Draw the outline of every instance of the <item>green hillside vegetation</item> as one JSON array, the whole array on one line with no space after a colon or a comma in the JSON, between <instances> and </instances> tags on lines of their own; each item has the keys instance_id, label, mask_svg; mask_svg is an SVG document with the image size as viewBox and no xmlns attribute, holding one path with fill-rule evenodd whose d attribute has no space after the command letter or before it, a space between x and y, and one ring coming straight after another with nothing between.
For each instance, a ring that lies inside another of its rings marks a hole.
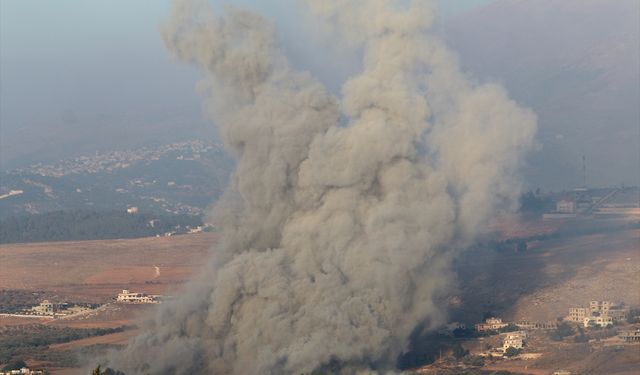
<instances>
[{"instance_id":1,"label":"green hillside vegetation","mask_svg":"<svg viewBox=\"0 0 640 375\"><path fill-rule=\"evenodd\" d=\"M104 212L81 210L58 211L42 214L23 216L14 216L0 220L0 243L16 243L54 241L110 239L123 238L135 238L162 235L168 232L179 234L186 233L189 229L202 225L202 220L201 216L183 215L130 214L120 211L108 211Z\"/></svg>"},{"instance_id":2,"label":"green hillside vegetation","mask_svg":"<svg viewBox=\"0 0 640 375\"><path fill-rule=\"evenodd\" d=\"M31 358L35 354L50 345L68 342L90 337L106 335L121 332L133 328L128 326L123 326L112 328L91 328L83 329L79 328L57 327L53 327L40 324L18 327L11 327L0 329L0 363L10 363L21 360L25 358Z\"/></svg>"}]
</instances>

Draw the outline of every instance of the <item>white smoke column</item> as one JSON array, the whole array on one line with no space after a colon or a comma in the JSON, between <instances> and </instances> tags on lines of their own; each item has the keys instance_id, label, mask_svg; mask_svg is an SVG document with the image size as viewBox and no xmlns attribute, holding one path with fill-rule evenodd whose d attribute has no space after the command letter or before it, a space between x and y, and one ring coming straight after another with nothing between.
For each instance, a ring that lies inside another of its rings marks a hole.
<instances>
[{"instance_id":1,"label":"white smoke column","mask_svg":"<svg viewBox=\"0 0 640 375\"><path fill-rule=\"evenodd\" d=\"M406 349L409 335L419 324L439 324L445 311L434 303L451 282L448 266L452 253L472 240L498 206L515 202L519 192L516 173L523 155L531 145L535 129L535 116L510 101L498 86L472 87L458 71L455 60L443 45L426 34L432 18L430 5L422 1L365 0L355 1L321 0L307 2L314 13L323 16L341 35L362 46L365 52L363 73L345 83L341 105L308 75L293 72L275 43L273 27L258 15L229 7L224 18L216 18L204 2L177 2L163 35L170 50L182 60L199 64L207 74L207 105L238 165L230 191L216 210L225 237L211 264L179 300L164 305L145 333L135 339L108 364L127 373L189 374L194 373L237 374L302 373L333 364L345 372L392 369L398 354ZM341 113L348 123L339 124Z\"/></svg>"}]
</instances>

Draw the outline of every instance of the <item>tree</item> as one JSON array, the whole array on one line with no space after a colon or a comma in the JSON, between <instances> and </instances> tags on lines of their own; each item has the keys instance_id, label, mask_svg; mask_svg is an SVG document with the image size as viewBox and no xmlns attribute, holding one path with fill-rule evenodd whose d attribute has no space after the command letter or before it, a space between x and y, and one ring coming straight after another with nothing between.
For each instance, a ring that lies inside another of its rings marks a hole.
<instances>
[{"instance_id":1,"label":"tree","mask_svg":"<svg viewBox=\"0 0 640 375\"><path fill-rule=\"evenodd\" d=\"M555 341L562 341L565 337L570 336L574 334L574 331L572 327L568 323L564 322L560 324L559 324L556 330L552 331L550 334L550 338Z\"/></svg>"},{"instance_id":2,"label":"tree","mask_svg":"<svg viewBox=\"0 0 640 375\"><path fill-rule=\"evenodd\" d=\"M469 354L469 351L465 349L459 344L457 344L453 349L452 353L453 355L456 359L460 359L464 357L468 354Z\"/></svg>"},{"instance_id":3,"label":"tree","mask_svg":"<svg viewBox=\"0 0 640 375\"><path fill-rule=\"evenodd\" d=\"M627 322L630 324L640 323L640 309L632 309L629 312L628 316L627 314Z\"/></svg>"},{"instance_id":4,"label":"tree","mask_svg":"<svg viewBox=\"0 0 640 375\"><path fill-rule=\"evenodd\" d=\"M519 240L517 243L517 252L525 252L527 249L528 248L527 243L525 240Z\"/></svg>"},{"instance_id":5,"label":"tree","mask_svg":"<svg viewBox=\"0 0 640 375\"><path fill-rule=\"evenodd\" d=\"M579 326L578 327L578 333L575 337L574 335L574 342L579 343L583 343L588 342L589 338L584 334L584 330Z\"/></svg>"},{"instance_id":6,"label":"tree","mask_svg":"<svg viewBox=\"0 0 640 375\"><path fill-rule=\"evenodd\" d=\"M513 357L519 354L520 354L520 349L515 348L510 346L505 351L504 355L507 357Z\"/></svg>"},{"instance_id":7,"label":"tree","mask_svg":"<svg viewBox=\"0 0 640 375\"><path fill-rule=\"evenodd\" d=\"M552 206L552 201L548 198L544 198L540 197L540 193L539 189L535 192L529 191L520 197L520 212L525 213L529 213L538 214L542 213L546 209Z\"/></svg>"},{"instance_id":8,"label":"tree","mask_svg":"<svg viewBox=\"0 0 640 375\"><path fill-rule=\"evenodd\" d=\"M515 332L520 330L520 328L516 325L512 323L509 323L508 325L499 329L498 332L502 333L507 332Z\"/></svg>"},{"instance_id":9,"label":"tree","mask_svg":"<svg viewBox=\"0 0 640 375\"><path fill-rule=\"evenodd\" d=\"M18 359L8 363L3 369L3 372L8 372L14 370L19 370L22 368L28 367L25 361L20 359Z\"/></svg>"}]
</instances>

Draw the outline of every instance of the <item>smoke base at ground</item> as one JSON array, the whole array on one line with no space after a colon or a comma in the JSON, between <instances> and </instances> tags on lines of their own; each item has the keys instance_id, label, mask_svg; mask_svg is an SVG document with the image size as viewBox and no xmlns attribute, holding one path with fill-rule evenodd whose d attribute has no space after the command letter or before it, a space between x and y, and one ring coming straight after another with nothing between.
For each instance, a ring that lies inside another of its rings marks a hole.
<instances>
[{"instance_id":1,"label":"smoke base at ground","mask_svg":"<svg viewBox=\"0 0 640 375\"><path fill-rule=\"evenodd\" d=\"M143 334L133 339L123 351L114 354L107 364L128 373L187 374L192 372L254 374L309 372L329 366L344 373L391 372L398 355L407 347L409 336L419 324L427 329L444 321L446 308L436 303L453 281L448 265L453 254L474 239L495 209L513 207L520 191L518 172L523 155L532 146L536 116L512 102L498 85L472 86L459 72L455 58L441 42L428 34L433 12L428 1L307 1L310 11L347 40L365 51L361 73L345 82L341 97L334 97L312 76L294 71L277 45L275 26L257 14L230 6L218 17L204 1L177 1L162 33L168 48L178 59L201 66L207 77L200 85L207 111L216 123L226 146L238 161L228 192L213 212L224 238L200 276L190 283L185 295L162 306Z\"/></svg>"}]
</instances>

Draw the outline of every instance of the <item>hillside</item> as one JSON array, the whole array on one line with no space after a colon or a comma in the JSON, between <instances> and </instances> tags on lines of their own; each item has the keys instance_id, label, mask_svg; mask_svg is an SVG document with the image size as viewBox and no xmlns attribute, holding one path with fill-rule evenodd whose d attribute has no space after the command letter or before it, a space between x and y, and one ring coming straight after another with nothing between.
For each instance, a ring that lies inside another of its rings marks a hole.
<instances>
[{"instance_id":1,"label":"hillside","mask_svg":"<svg viewBox=\"0 0 640 375\"><path fill-rule=\"evenodd\" d=\"M534 1L514 0L498 0L486 6L479 7L452 18L446 23L444 33L448 42L459 55L463 69L481 81L489 80L502 83L517 101L534 109L539 118L539 136L541 148L533 157L528 175L531 185L563 188L581 185L581 155L587 156L588 184L592 186L608 186L622 182L635 185L638 181L640 109L637 104L640 100L640 2L633 0L538 0Z\"/></svg>"},{"instance_id":2,"label":"hillside","mask_svg":"<svg viewBox=\"0 0 640 375\"><path fill-rule=\"evenodd\" d=\"M233 162L220 145L196 141L190 141L149 148L102 152L82 155L45 164L41 163L8 172L0 172L0 217L29 214L38 214L60 210L120 210L124 212L128 207L137 206L141 212L200 215L209 204L217 199L225 189L233 167Z\"/></svg>"},{"instance_id":3,"label":"hillside","mask_svg":"<svg viewBox=\"0 0 640 375\"><path fill-rule=\"evenodd\" d=\"M180 214L162 215L147 214L143 213L130 214L125 211L110 211L100 212L84 210L73 210L69 211L57 211L41 214L6 218L0 220L0 243L17 243L55 241L86 240L149 237L188 233L192 231L202 231L204 226L200 216Z\"/></svg>"}]
</instances>

